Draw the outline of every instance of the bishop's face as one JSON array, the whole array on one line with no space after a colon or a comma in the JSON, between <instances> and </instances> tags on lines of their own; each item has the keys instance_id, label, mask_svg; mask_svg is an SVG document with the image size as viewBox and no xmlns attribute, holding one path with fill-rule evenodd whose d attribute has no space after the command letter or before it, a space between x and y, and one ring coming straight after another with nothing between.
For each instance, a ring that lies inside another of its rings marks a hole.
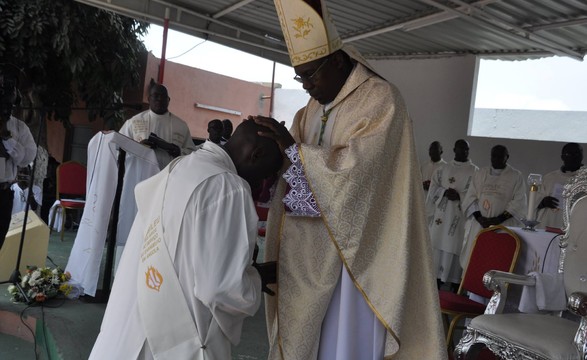
<instances>
[{"instance_id":1,"label":"bishop's face","mask_svg":"<svg viewBox=\"0 0 587 360\"><path fill-rule=\"evenodd\" d=\"M346 80L346 77L344 73L342 59L340 54L335 53L311 62L299 65L294 68L296 75L295 79L302 84L303 88L307 91L309 95L321 104L327 104L333 101L340 91Z\"/></svg>"}]
</instances>

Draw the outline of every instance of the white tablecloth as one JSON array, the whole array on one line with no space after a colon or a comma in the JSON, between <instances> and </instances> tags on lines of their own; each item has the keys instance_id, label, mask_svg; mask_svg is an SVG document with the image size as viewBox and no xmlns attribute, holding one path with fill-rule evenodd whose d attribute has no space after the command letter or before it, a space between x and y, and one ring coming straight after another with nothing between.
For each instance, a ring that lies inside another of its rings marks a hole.
<instances>
[{"instance_id":1,"label":"white tablecloth","mask_svg":"<svg viewBox=\"0 0 587 360\"><path fill-rule=\"evenodd\" d=\"M515 232L521 240L521 251L514 273L525 275L531 272L538 272L553 273L557 272L560 253L559 243L560 235L540 229L533 231L527 231L517 227L509 227L509 229Z\"/></svg>"},{"instance_id":2,"label":"white tablecloth","mask_svg":"<svg viewBox=\"0 0 587 360\"><path fill-rule=\"evenodd\" d=\"M514 271L517 274L526 275L532 272L553 274L557 272L558 268L560 253L560 249L559 245L560 235L540 229L533 231L527 231L517 227L510 227L509 229L515 232L521 240L521 252ZM522 311L527 312L531 309L536 309L536 299L529 295L522 296L522 291L523 287L517 286L511 286L509 291L508 300L508 307L514 307Z\"/></svg>"}]
</instances>

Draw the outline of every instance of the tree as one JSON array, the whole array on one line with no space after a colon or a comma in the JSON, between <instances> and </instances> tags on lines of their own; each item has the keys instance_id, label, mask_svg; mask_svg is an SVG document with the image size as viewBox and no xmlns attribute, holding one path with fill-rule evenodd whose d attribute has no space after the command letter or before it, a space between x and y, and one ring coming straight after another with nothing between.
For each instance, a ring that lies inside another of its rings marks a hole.
<instances>
[{"instance_id":1,"label":"tree","mask_svg":"<svg viewBox=\"0 0 587 360\"><path fill-rule=\"evenodd\" d=\"M140 57L146 50L139 38L148 28L148 24L107 11L68 0L0 0L0 65L12 64L21 70L21 90L23 94L23 105L35 108L42 106L49 110L49 115L68 126L71 108L82 100L89 110L89 117L92 121L96 116L107 117L113 128L122 123L122 93L123 89L138 85L140 80ZM113 112L109 110L117 106L121 109Z\"/></svg>"}]
</instances>

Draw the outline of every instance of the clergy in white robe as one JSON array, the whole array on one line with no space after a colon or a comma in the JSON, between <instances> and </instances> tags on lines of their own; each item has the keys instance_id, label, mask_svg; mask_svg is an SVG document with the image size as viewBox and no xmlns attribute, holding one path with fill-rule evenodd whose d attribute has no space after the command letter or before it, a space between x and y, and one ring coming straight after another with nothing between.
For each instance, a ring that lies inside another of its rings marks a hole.
<instances>
[{"instance_id":1,"label":"clergy in white robe","mask_svg":"<svg viewBox=\"0 0 587 360\"><path fill-rule=\"evenodd\" d=\"M29 195L29 190L27 187L21 188L17 182L10 187L14 193L14 197L12 211L13 215L17 213L25 210L26 205L26 201ZM36 185L33 185L33 200L34 204L30 203L30 209L35 211L39 210L42 203L42 199L43 195L40 187Z\"/></svg>"},{"instance_id":2,"label":"clergy in white robe","mask_svg":"<svg viewBox=\"0 0 587 360\"><path fill-rule=\"evenodd\" d=\"M250 187L280 168L282 161L276 142L266 153L254 152L260 147L256 144L240 142L239 127L235 131L233 147L228 142L224 148L207 141L200 150L189 155L177 158L158 174L136 186L138 213L130 233L117 273L99 334L89 359L171 359L226 360L231 358L231 344L239 343L243 319L254 314L260 305L261 277L252 264L257 231L257 218ZM255 134L261 128L250 120L244 133L261 139L265 144L269 141ZM252 161L263 161L259 166Z\"/></svg>"},{"instance_id":3,"label":"clergy in white robe","mask_svg":"<svg viewBox=\"0 0 587 360\"><path fill-rule=\"evenodd\" d=\"M196 150L196 146L194 145L188 125L181 119L168 111L169 98L167 90L163 85L152 83L149 90L149 99L150 109L140 113L125 122L119 131L120 133L133 139L138 142L144 143L153 146L148 140L151 133L153 133L163 140L179 148L179 155L186 155ZM158 147L154 147L161 170L176 156Z\"/></svg>"},{"instance_id":4,"label":"clergy in white robe","mask_svg":"<svg viewBox=\"0 0 587 360\"><path fill-rule=\"evenodd\" d=\"M517 220L526 216L527 202L525 180L519 171L507 164L509 156L507 148L501 145L495 145L491 151L491 166L483 168L477 171L462 203L462 207L467 220L465 227L464 241L460 256L460 261L462 268L466 268L476 236L481 229L494 225L515 226L521 223Z\"/></svg>"},{"instance_id":5,"label":"clergy in white robe","mask_svg":"<svg viewBox=\"0 0 587 360\"><path fill-rule=\"evenodd\" d=\"M455 158L451 162L440 167L433 173L427 199L427 206L434 208L433 219L429 225L430 236L433 249L433 256L437 279L444 283L449 282L455 284L460 284L462 270L459 262L459 258L463 240L465 219L461 204L467 192L475 173L479 169L468 159L469 147L467 141L460 139L455 144Z\"/></svg>"},{"instance_id":6,"label":"clergy in white robe","mask_svg":"<svg viewBox=\"0 0 587 360\"><path fill-rule=\"evenodd\" d=\"M429 191L431 184L432 177L435 171L440 167L447 164L447 163L441 156L443 152L443 148L439 141L434 141L430 144L428 152L430 159L426 164L422 165L421 169L422 179L423 181L424 199L427 199ZM435 209L432 203L426 202L426 213L428 225L432 221Z\"/></svg>"},{"instance_id":7,"label":"clergy in white robe","mask_svg":"<svg viewBox=\"0 0 587 360\"><path fill-rule=\"evenodd\" d=\"M561 156L563 164L560 168L544 175L542 183L539 188L538 197L540 200L537 211L537 221L540 221L536 228L542 228L549 227L561 229L564 227L563 220L564 199L562 195L565 185L577 172L582 166L583 154L583 150L582 146L576 143L568 143L563 146Z\"/></svg>"}]
</instances>

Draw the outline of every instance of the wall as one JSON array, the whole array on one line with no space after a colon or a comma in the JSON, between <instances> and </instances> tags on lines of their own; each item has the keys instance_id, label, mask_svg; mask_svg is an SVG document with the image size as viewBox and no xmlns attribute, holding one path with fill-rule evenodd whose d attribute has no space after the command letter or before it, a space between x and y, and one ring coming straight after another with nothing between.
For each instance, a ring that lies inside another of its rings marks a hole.
<instances>
[{"instance_id":1,"label":"wall","mask_svg":"<svg viewBox=\"0 0 587 360\"><path fill-rule=\"evenodd\" d=\"M543 174L561 166L560 153L565 142L504 139L468 136L468 129L470 109L474 103L474 93L478 63L475 56L464 56L443 59L379 60L369 62L379 73L398 87L403 94L414 124L415 138L421 163L429 161L427 152L430 142L437 140L443 144L445 160L451 160L454 155L452 150L455 140L463 138L469 141L471 146L470 157L477 166L488 166L490 162L490 149L498 143L508 147L510 154L510 164L521 171L525 176L532 172Z\"/></svg>"},{"instance_id":2,"label":"wall","mask_svg":"<svg viewBox=\"0 0 587 360\"><path fill-rule=\"evenodd\" d=\"M243 81L229 77L175 63L169 61L165 63L164 79L163 83L168 89L171 100L169 106L170 111L184 120L188 125L193 137L208 138L207 125L209 121L216 118L221 119L230 119L235 127L245 118L249 115L269 115L270 99L261 99L261 96L271 96L270 86ZM160 60L149 52L145 77L144 102L148 102L148 95L147 88L151 77L157 80L157 76ZM222 112L198 108L194 107L194 103L209 105L241 112L241 115L233 115Z\"/></svg>"}]
</instances>

